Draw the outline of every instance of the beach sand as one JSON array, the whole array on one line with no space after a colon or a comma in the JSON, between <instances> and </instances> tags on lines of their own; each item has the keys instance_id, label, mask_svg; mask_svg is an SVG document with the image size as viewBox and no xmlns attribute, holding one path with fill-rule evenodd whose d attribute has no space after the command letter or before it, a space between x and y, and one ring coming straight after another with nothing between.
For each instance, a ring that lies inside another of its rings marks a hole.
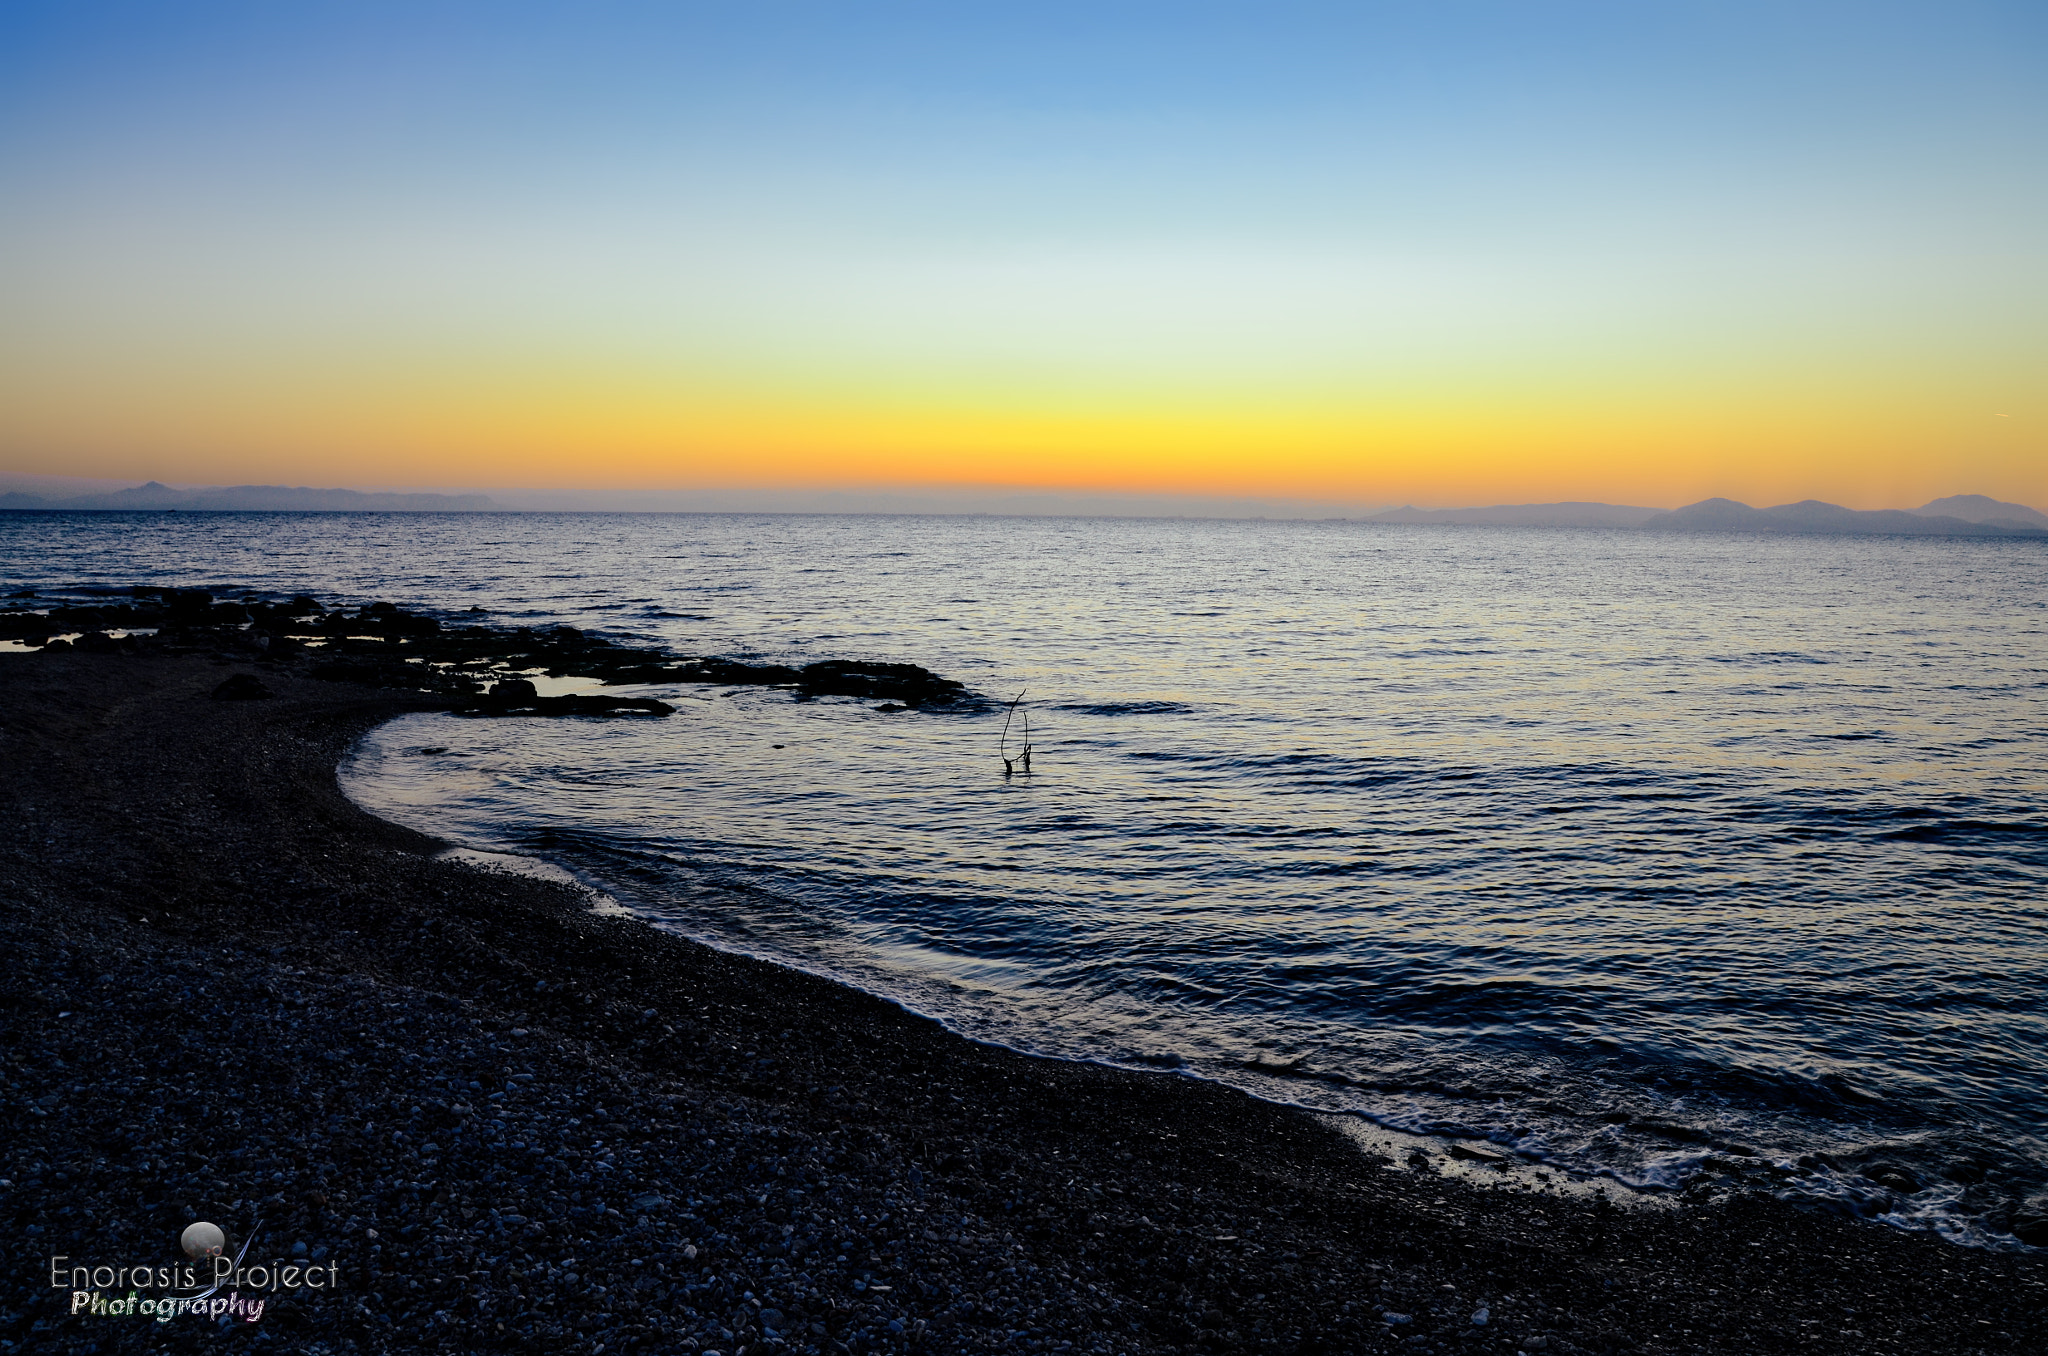
<instances>
[{"instance_id":1,"label":"beach sand","mask_svg":"<svg viewBox=\"0 0 2048 1356\"><path fill-rule=\"evenodd\" d=\"M44 1353L145 1350L678 1352L805 1351L2036 1353L2048 1348L2048 1257L1985 1252L1752 1196L1660 1209L1612 1208L1585 1193L1541 1194L1372 1156L1325 1120L1190 1079L1041 1060L971 1043L874 997L591 910L587 894L435 857L449 846L374 819L340 796L333 772L352 741L376 722L442 701L262 672L272 698L224 702L209 695L240 662L73 652L0 655L0 898L7 958L0 1196L9 1214L0 1351ZM72 1288L50 1283L53 1254L73 1265L167 1265L192 1219L222 1224L232 1247L260 1227L245 1263L302 1255L333 1288L268 1295L259 1322L72 1312Z\"/></svg>"}]
</instances>

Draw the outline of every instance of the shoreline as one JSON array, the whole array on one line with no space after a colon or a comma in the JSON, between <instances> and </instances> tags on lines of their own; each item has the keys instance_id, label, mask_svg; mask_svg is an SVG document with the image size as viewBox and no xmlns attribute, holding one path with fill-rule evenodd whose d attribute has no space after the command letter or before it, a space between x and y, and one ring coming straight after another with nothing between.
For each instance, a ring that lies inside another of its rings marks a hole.
<instances>
[{"instance_id":1,"label":"shoreline","mask_svg":"<svg viewBox=\"0 0 2048 1356\"><path fill-rule=\"evenodd\" d=\"M449 701L259 670L271 699L213 702L209 692L248 662L76 652L0 655L0 890L16 982L8 996L1 1196L16 1209L0 1349L26 1352L238 1346L291 1351L919 1351L2030 1352L2048 1331L2048 1258L1956 1248L1933 1238L1754 1198L1644 1212L1492 1187L1372 1157L1317 1116L1193 1079L1037 1058L968 1040L883 998L590 909L570 888L435 859L450 845L371 817L340 794L334 771L353 739L385 718ZM343 1280L335 1295L279 1295L261 1320L218 1335L192 1324L68 1315L47 1281L47 1254L168 1263L183 1224L203 1217L240 1234L261 1218L255 1254L300 1243Z\"/></svg>"},{"instance_id":2,"label":"shoreline","mask_svg":"<svg viewBox=\"0 0 2048 1356\"><path fill-rule=\"evenodd\" d=\"M921 1009L912 1002L784 956L744 950L721 939L671 929L641 918L606 892L550 858L521 852L455 846L442 849L436 860L462 860L481 870L562 884L588 896L585 903L594 911L628 917L717 954L792 971L880 1002L914 1020L931 1023L953 1039L1018 1059L1039 1060L1149 1078L1178 1078L1193 1081L1331 1126L1366 1154L1412 1162L1417 1153L1428 1160L1427 1171L1477 1182L1490 1188L1577 1197L1587 1202L1604 1195L1616 1209L1686 1209L1682 1191L1638 1186L1611 1174L1575 1174L1551 1161L1526 1158L1479 1139L1460 1139L1408 1130L1384 1123L1361 1112L1335 1110L1265 1095L1187 1067L1144 1069L1096 1058L1031 1050L959 1029L943 1015Z\"/></svg>"},{"instance_id":3,"label":"shoreline","mask_svg":"<svg viewBox=\"0 0 2048 1356\"><path fill-rule=\"evenodd\" d=\"M1089 1057L1031 1050L960 1030L944 1016L850 978L815 969L789 957L743 950L721 939L688 933L640 918L601 888L547 857L519 852L453 846L442 849L435 860L461 860L483 871L499 871L516 877L557 882L586 895L590 910L630 918L718 954L791 971L888 1005L911 1019L934 1024L950 1038L1018 1059L1040 1060L1150 1078L1178 1078L1200 1083L1332 1127L1368 1156L1405 1160L1414 1168L1416 1155L1428 1160L1426 1171L1476 1182L1493 1189L1577 1197L1587 1203L1602 1195L1617 1209L1665 1210L1687 1208L1681 1191L1636 1186L1612 1174L1575 1174L1547 1160L1525 1158L1486 1141L1427 1134L1391 1126L1360 1112L1335 1110L1258 1093L1187 1067L1145 1069Z\"/></svg>"}]
</instances>

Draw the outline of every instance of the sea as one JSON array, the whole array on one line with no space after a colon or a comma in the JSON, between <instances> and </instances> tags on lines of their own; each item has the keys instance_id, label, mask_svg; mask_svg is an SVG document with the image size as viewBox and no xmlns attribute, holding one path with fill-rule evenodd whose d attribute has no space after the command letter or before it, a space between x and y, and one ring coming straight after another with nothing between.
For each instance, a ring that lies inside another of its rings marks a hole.
<instances>
[{"instance_id":1,"label":"sea","mask_svg":"<svg viewBox=\"0 0 2048 1356\"><path fill-rule=\"evenodd\" d=\"M0 513L0 581L48 596L89 597L145 584L401 605L506 625L572 624L611 639L754 660L872 659L922 664L978 694L953 710L884 711L881 702L709 685L613 689L674 702L671 718L484 719L412 714L372 732L343 769L344 789L368 809L475 851L549 862L654 925L871 990L982 1042L1229 1085L1401 1134L1483 1146L1572 1180L1684 1202L1749 1189L1995 1248L2048 1191L2048 546L2023 539L1704 534L1288 521L802 515Z\"/></svg>"}]
</instances>

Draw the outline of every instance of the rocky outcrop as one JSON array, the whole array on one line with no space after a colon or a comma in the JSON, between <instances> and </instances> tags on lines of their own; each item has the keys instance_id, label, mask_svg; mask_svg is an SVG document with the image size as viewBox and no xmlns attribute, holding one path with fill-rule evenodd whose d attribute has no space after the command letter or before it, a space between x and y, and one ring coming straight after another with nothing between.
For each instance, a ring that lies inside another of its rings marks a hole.
<instances>
[{"instance_id":1,"label":"rocky outcrop","mask_svg":"<svg viewBox=\"0 0 2048 1356\"><path fill-rule=\"evenodd\" d=\"M523 674L592 678L608 686L686 683L789 688L799 699L841 695L919 709L973 702L965 686L914 664L860 660L825 660L798 667L718 656L682 656L660 647L622 645L574 627L501 627L438 616L380 600L352 608L326 608L310 595L266 599L252 594L221 600L208 591L142 588L121 599L85 604L39 604L30 596L0 611L0 638L44 644L50 636L81 632L75 648L95 652L198 653L291 669L323 680L446 695L474 714L587 714L636 711L662 715L672 708L654 698L540 697ZM113 630L154 634L111 636Z\"/></svg>"},{"instance_id":2,"label":"rocky outcrop","mask_svg":"<svg viewBox=\"0 0 2048 1356\"><path fill-rule=\"evenodd\" d=\"M805 693L813 695L831 694L892 700L909 705L944 705L966 697L966 689L958 682L941 678L920 666L908 664L824 661L804 666L798 684Z\"/></svg>"}]
</instances>

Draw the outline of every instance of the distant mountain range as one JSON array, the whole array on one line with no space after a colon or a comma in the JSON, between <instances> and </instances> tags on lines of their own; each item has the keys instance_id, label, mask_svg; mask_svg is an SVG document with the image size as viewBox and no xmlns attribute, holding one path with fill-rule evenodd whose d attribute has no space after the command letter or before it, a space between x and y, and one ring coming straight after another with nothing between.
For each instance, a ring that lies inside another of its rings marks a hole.
<instances>
[{"instance_id":1,"label":"distant mountain range","mask_svg":"<svg viewBox=\"0 0 2048 1356\"><path fill-rule=\"evenodd\" d=\"M153 481L142 486L110 492L55 499L17 491L0 494L0 510L349 511L474 511L498 507L487 496L420 493L367 493L350 490L275 486L245 486L178 490Z\"/></svg>"},{"instance_id":2,"label":"distant mountain range","mask_svg":"<svg viewBox=\"0 0 2048 1356\"><path fill-rule=\"evenodd\" d=\"M297 511L547 511L551 510L962 513L1076 516L1320 517L1344 515L1340 506L1294 501L1163 500L1156 496L920 497L836 493L728 503L715 497L510 491L506 503L481 494L393 493L277 486L174 488L153 481L142 486L59 497L22 491L0 492L0 510ZM1857 510L1813 500L1760 509L1719 497L1672 510L1589 502L1507 505L1452 509L1397 508L1363 519L1375 523L1607 528L1660 531L2007 536L2048 536L2048 513L1977 494L1939 498L1915 510Z\"/></svg>"},{"instance_id":3,"label":"distant mountain range","mask_svg":"<svg viewBox=\"0 0 2048 1356\"><path fill-rule=\"evenodd\" d=\"M1564 527L1602 527L1665 531L2002 536L2048 536L2048 516L2032 508L1975 494L1941 498L1914 510L1855 510L1813 499L1761 509L1719 497L1667 511L1644 507L1581 502L1438 510L1405 507L1368 518L1372 522Z\"/></svg>"}]
</instances>

